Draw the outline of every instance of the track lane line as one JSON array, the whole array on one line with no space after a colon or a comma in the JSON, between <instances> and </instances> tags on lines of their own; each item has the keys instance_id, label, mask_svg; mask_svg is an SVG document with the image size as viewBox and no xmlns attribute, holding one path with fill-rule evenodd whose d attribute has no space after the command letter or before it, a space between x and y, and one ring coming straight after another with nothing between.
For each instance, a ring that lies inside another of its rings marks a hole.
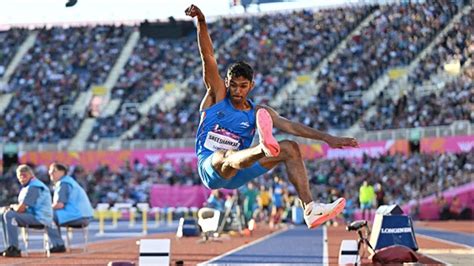
<instances>
[{"instance_id":1,"label":"track lane line","mask_svg":"<svg viewBox=\"0 0 474 266\"><path fill-rule=\"evenodd\" d=\"M295 227L291 225L286 228L279 231L274 232L271 234L265 236L254 241L241 246L227 252L211 259L207 261L199 263L196 265L201 266L206 265L222 258L226 256L236 252L253 245L257 244L270 238L278 235L289 230L290 229Z\"/></svg>"}]
</instances>

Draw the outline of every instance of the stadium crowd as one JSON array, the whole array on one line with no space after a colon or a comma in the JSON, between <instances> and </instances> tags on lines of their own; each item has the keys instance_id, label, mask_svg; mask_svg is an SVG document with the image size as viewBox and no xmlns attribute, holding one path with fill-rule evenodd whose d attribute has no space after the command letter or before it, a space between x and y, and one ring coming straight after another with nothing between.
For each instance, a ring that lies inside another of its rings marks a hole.
<instances>
[{"instance_id":1,"label":"stadium crowd","mask_svg":"<svg viewBox=\"0 0 474 266\"><path fill-rule=\"evenodd\" d=\"M169 86L174 87L188 78L195 83L200 80L200 60L195 36L184 37L177 40L157 39L150 36L142 36L139 40L132 53L112 92L112 98L120 100L120 105L114 115L98 118L89 137L90 141L96 142L101 138L119 137L143 116L135 108L141 103L147 100L152 94ZM244 20L221 19L209 25L211 34L215 37L215 44L218 48L225 40L234 34L238 27L243 25ZM174 128L170 125L179 117L174 114L167 114L166 132L171 132ZM149 126L148 122L154 119L155 115L160 112L159 106L154 106L147 115L148 118L143 126ZM170 134L174 137L187 137L180 133ZM154 134L142 135L148 138ZM136 107L129 109L127 105ZM155 118L160 122L160 117Z\"/></svg>"},{"instance_id":2,"label":"stadium crowd","mask_svg":"<svg viewBox=\"0 0 474 266\"><path fill-rule=\"evenodd\" d=\"M328 123L328 127L339 129L347 128L353 125L369 106L369 103L362 101L361 94L368 89L375 80L391 68L408 65L423 48L427 46L440 30L444 28L457 11L457 6L449 1L427 1L422 4L413 3L398 5L381 6L374 19L347 43L347 47L340 53L320 71L318 79L321 83L318 95L312 97L307 107L301 107L306 111L318 114Z\"/></svg>"},{"instance_id":3,"label":"stadium crowd","mask_svg":"<svg viewBox=\"0 0 474 266\"><path fill-rule=\"evenodd\" d=\"M128 138L129 140L142 139L140 140L166 138L191 138L196 135L197 127L197 122L200 119L198 110L201 96L198 90L202 90L196 86L192 86L190 89L191 93L180 103L174 108L166 112L160 110L158 106L154 106L149 112L144 122L140 124L140 128L136 131L134 135Z\"/></svg>"},{"instance_id":4,"label":"stadium crowd","mask_svg":"<svg viewBox=\"0 0 474 266\"><path fill-rule=\"evenodd\" d=\"M359 98L348 99L345 94L351 91L364 90L380 75L392 67L406 65L427 45L457 11L456 4L448 4L427 2L423 4L416 4L382 7L378 12L375 20L362 30L362 34L351 39L347 47L327 68L323 68L319 76L323 83L319 94L312 96L308 106L300 106L297 100L291 100L280 108L279 112L286 117L297 120L309 126L324 130L331 128L346 128L351 126L369 106ZM331 23L333 17L345 16L351 18L337 26L344 34L323 39L340 40L354 27L352 21L359 21L366 16L369 8L359 10L355 9L349 15L340 10L325 11L313 14L314 18L310 18L311 13L304 11L298 12L295 21L286 19L285 24L277 19L283 15L252 17L248 24L253 27L235 44L218 51L218 63L222 70L233 60L241 59L256 63L256 85L251 97L258 103L267 103L287 81L300 73L306 73L315 67L318 60L312 61L306 56L296 57L305 60L299 61L295 58L278 55L275 51L285 51L295 49L311 50L307 47L296 47L294 42L286 40L288 36L298 36L302 34L291 23L318 20L323 20L318 34L303 33L307 36L314 36L314 43L321 41L321 36L331 35L327 25ZM191 80L190 92L185 100L177 105L174 111L169 113L161 111L155 106L141 125L141 129L131 138L148 139L157 137L169 138L192 137L197 125L185 126L184 134L175 134L176 124L183 128L183 120L188 117L190 121L197 121L197 115L192 115L200 99L202 85L198 76ZM322 59L334 46L325 46L324 52L315 53ZM265 26L273 23L281 26L272 31ZM380 128L390 122L374 119ZM284 28L296 31L292 35L282 34ZM160 122L171 121L158 125L151 125L151 121ZM462 36L467 36L468 32L460 32ZM270 65L279 67L265 68ZM414 36L406 37L413 32ZM237 51L248 51L243 54ZM434 125L444 124L433 122Z\"/></svg>"},{"instance_id":5,"label":"stadium crowd","mask_svg":"<svg viewBox=\"0 0 474 266\"><path fill-rule=\"evenodd\" d=\"M472 108L474 101L474 85L471 79L465 77L461 77L448 83L440 91L433 91L419 95L417 91L411 91L397 100L381 95L380 99L377 101L375 114L369 118L363 121L364 127L369 130L380 130L400 128L407 128L422 127L442 125L448 125L457 120L467 120L474 124L474 112Z\"/></svg>"},{"instance_id":6,"label":"stadium crowd","mask_svg":"<svg viewBox=\"0 0 474 266\"><path fill-rule=\"evenodd\" d=\"M70 108L80 93L89 89L91 85L99 85L103 83L118 56L132 29L131 27L96 26L94 27L64 28L56 27L49 29L40 29L35 42L23 58L8 83L6 90L14 95L0 120L0 133L4 141L21 142L56 142L62 139L72 138L79 128L82 118L82 114L73 114Z\"/></svg>"},{"instance_id":7,"label":"stadium crowd","mask_svg":"<svg viewBox=\"0 0 474 266\"><path fill-rule=\"evenodd\" d=\"M368 6L349 9L329 9L316 12L310 11L293 12L289 20L287 13L281 13L252 17L224 18L208 25L218 58L218 63L224 76L227 66L237 60L245 60L255 63L255 89L253 93L257 102L266 102L274 96L278 90L299 73L309 72L373 9ZM113 91L113 97L120 99L122 103L140 103L167 84L178 84L189 77L190 85L187 94L193 101L186 100L177 105L173 114L161 114L157 106L152 108L142 127L150 127L149 122L154 120L163 121L163 116L169 121L181 121L196 109L192 109L201 101L195 97L204 91L201 79L200 62L195 35L178 40L157 40L150 37L142 37L131 56L125 69ZM116 115L102 119L98 119L90 140L95 141L102 137L114 137L119 136L128 129L122 122L125 111L120 107ZM177 138L191 136L189 131L174 133L176 123L165 123L164 135L159 135L163 138ZM224 45L227 40L240 29L245 30L245 34L229 47ZM139 139L150 138L157 133L145 135L138 131ZM200 90L196 90L194 84L198 85ZM309 27L316 24L319 27Z\"/></svg>"},{"instance_id":8,"label":"stadium crowd","mask_svg":"<svg viewBox=\"0 0 474 266\"><path fill-rule=\"evenodd\" d=\"M385 195L384 202L388 204L403 204L415 199L434 194L472 181L474 177L474 154L470 153L450 154L422 154L417 153L409 155L385 155L378 158L363 157L362 162L342 160L306 160L306 165L314 198L323 201L330 201L332 197L343 196L352 201L357 207L358 189L365 179L371 184L381 183ZM174 184L197 185L201 183L194 165L183 161L175 165L170 161L145 164L136 161L127 163L117 171L113 171L106 165L102 165L93 171L87 172L80 166L71 167L71 175L85 188L93 205L102 202L114 203L119 202L147 202L149 190L152 184ZM0 179L3 185L0 189L0 204L12 203L20 188L13 168ZM282 180L289 195L295 195L295 189L286 182L283 166L276 168L255 180L255 187L263 186L268 189L275 186L275 176ZM37 165L34 170L38 178L49 185L46 165Z\"/></svg>"},{"instance_id":9,"label":"stadium crowd","mask_svg":"<svg viewBox=\"0 0 474 266\"><path fill-rule=\"evenodd\" d=\"M459 60L461 65L464 65L469 58L473 59L474 53L474 10L471 10L471 12L462 16L459 22L455 23L453 27L439 43L437 43L435 48L431 53L427 54L427 57L420 61L419 65L408 75L411 84L416 85L422 85L424 81L429 80L432 75L443 69L444 65L452 60Z\"/></svg>"},{"instance_id":10,"label":"stadium crowd","mask_svg":"<svg viewBox=\"0 0 474 266\"><path fill-rule=\"evenodd\" d=\"M450 20L458 10L456 3L445 0L379 6L361 6L339 9L293 11L290 16L286 13L281 13L218 19L209 26L218 56L218 62L222 72L232 61L247 60L256 70L255 80L256 85L251 97L258 103L266 103L292 78L310 72L365 18L374 11L375 16L347 45L319 74L320 89L318 95L311 95L308 106L301 106L297 100L291 100L278 110L284 116L323 130L349 128L370 105L357 96L351 98L351 93L364 91L383 73L391 68L408 64L439 32ZM72 114L71 107L80 92L89 89L92 84L102 84L134 27L97 26L93 27L41 29L34 45L24 57L4 90L15 94L0 120L0 135L3 141L52 142L72 138L79 128L84 114ZM141 37L112 92L112 98L120 100L121 104L114 115L98 119L88 140L96 142L102 138L119 137L144 115L135 108L154 92L171 83L178 84L188 79L187 97L170 112L161 110L156 106L151 109L133 137L138 139L191 137L195 131L197 118L196 111L203 92L197 44L194 35L178 40L158 40L145 36ZM434 73L433 62L443 62L451 52L462 54L462 62L472 55L472 17L468 13L415 71L418 80L424 79ZM369 129L379 129L397 119L384 114L385 120L378 116L367 123ZM224 43L240 29L244 29L243 35L227 47ZM415 104L406 105L417 117L426 116L424 108L414 108ZM441 106L454 106L465 98L450 102L431 95L435 102L443 102ZM448 119L434 119L429 125L447 124L454 117L450 114ZM418 121L390 125L394 128L410 123L414 126L425 124ZM24 32L11 30L11 35L24 37ZM454 118L465 117L464 111L455 111ZM375 104L381 105L387 101L380 98ZM448 85L452 93L460 89ZM473 97L469 91L468 100Z\"/></svg>"},{"instance_id":11,"label":"stadium crowd","mask_svg":"<svg viewBox=\"0 0 474 266\"><path fill-rule=\"evenodd\" d=\"M256 102L267 102L291 79L300 74L310 73L336 46L340 42L372 11L374 7L368 6L360 6L347 9L342 8L321 10L316 12L310 11L300 11L294 12L290 15L285 13L251 17L246 19L251 28L231 46L227 46L218 52L219 57L218 64L223 72L231 62L243 60L251 63L256 73L254 94Z\"/></svg>"},{"instance_id":12,"label":"stadium crowd","mask_svg":"<svg viewBox=\"0 0 474 266\"><path fill-rule=\"evenodd\" d=\"M28 31L25 29L14 28L7 31L0 32L0 78L3 77L10 62L13 58L21 44L27 37ZM0 92L5 89L6 92L6 88L0 88Z\"/></svg>"},{"instance_id":13,"label":"stadium crowd","mask_svg":"<svg viewBox=\"0 0 474 266\"><path fill-rule=\"evenodd\" d=\"M97 142L100 138L111 138L120 137L122 133L129 129L138 121L139 121L142 115L137 108L137 105L132 104L128 106L126 105L121 105L121 108L117 111L115 115L111 116L103 117L98 117L89 136L89 141Z\"/></svg>"},{"instance_id":14,"label":"stadium crowd","mask_svg":"<svg viewBox=\"0 0 474 266\"><path fill-rule=\"evenodd\" d=\"M249 96L256 103L268 104L289 81L304 77L316 77L317 88L312 95L293 94L277 109L283 116L320 130L327 131L346 129L358 122L368 108L375 107L375 112L360 123L367 130L379 130L447 125L460 120L474 121L474 64L474 9L464 15L403 80L407 86L395 91L404 93L399 99L392 98L394 86L401 84L392 80L372 103L366 102L362 96L381 76L396 68L408 66L434 39L460 10L462 0L426 0L376 6L363 5L333 9L309 10L216 19L209 26L222 77L230 63L242 60L250 63L255 69L255 88ZM94 85L103 86L131 34L139 28L132 26L98 26L58 28L12 29L0 33L0 139L4 143L36 142L53 143L74 138L86 116L97 117L87 140L91 142L120 137L135 125L136 130L126 140L194 138L201 115L198 111L204 91L200 62L195 33L180 39L158 39L141 35L109 96L119 108L111 116L99 117L78 100L80 96L89 95ZM151 202L151 188L156 184L202 186L195 163L182 160L162 160L150 162L126 161L118 168L103 164L90 171L81 165L66 166L59 163L48 165L15 165L3 170L0 152L0 177L0 211L4 225L5 257L21 257L17 236L18 227L51 224L53 212L56 225L87 226L94 215L92 207L102 203L114 204ZM330 203L343 196L347 202L342 214L327 223L354 221L356 210L361 210L362 219L371 219L371 210L383 204L410 204L410 214L415 220L420 218L420 199L434 194L440 220L472 219L472 204L461 201L458 194L446 201L443 194L446 190L474 182L474 152L430 154L413 151L408 154L387 154L374 158L364 155L360 160L334 159L304 160L314 201ZM283 222L304 223L303 211L294 186L289 182L283 164L234 190L213 190L202 207L214 208L226 214L220 227L226 231L238 230L242 235L251 234L253 221L267 221L272 230ZM159 103L144 114L139 107L158 90L185 90L185 96L170 109ZM27 36L38 35L11 75L5 75L8 66ZM51 244L50 253L67 252L60 231L45 227ZM317 67L358 25L359 30L327 64ZM456 61L462 66L454 77L447 75L447 66ZM360 23L369 16L374 16L365 25ZM185 214L178 208L176 216ZM465 144L457 144L465 152Z\"/></svg>"},{"instance_id":15,"label":"stadium crowd","mask_svg":"<svg viewBox=\"0 0 474 266\"><path fill-rule=\"evenodd\" d=\"M364 128L371 130L420 127L443 125L448 125L457 120L467 120L474 123L474 113L471 107L474 103L474 89L472 81L469 77L463 75L445 83L438 89L433 89L434 86L429 86L424 93L420 86L428 82L433 75L443 70L444 66L452 60L459 60L461 67L470 59L474 59L474 10L461 18L433 50L408 76L409 82L414 88L398 100L394 100L381 94L376 102L376 113L363 121Z\"/></svg>"}]
</instances>

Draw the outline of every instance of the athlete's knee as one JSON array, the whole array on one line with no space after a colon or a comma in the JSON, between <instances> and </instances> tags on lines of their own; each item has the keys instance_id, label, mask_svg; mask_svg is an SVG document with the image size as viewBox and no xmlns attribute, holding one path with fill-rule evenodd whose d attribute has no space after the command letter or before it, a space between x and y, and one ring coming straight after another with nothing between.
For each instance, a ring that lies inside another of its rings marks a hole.
<instances>
[{"instance_id":1,"label":"athlete's knee","mask_svg":"<svg viewBox=\"0 0 474 266\"><path fill-rule=\"evenodd\" d=\"M279 142L281 150L281 152L285 157L294 158L300 158L301 156L301 154L298 143L294 141L290 140L284 140Z\"/></svg>"},{"instance_id":2,"label":"athlete's knee","mask_svg":"<svg viewBox=\"0 0 474 266\"><path fill-rule=\"evenodd\" d=\"M212 166L215 170L219 170L221 169L224 162L225 156L225 151L217 150L219 151L215 151L212 156L212 160L211 162Z\"/></svg>"},{"instance_id":3,"label":"athlete's knee","mask_svg":"<svg viewBox=\"0 0 474 266\"><path fill-rule=\"evenodd\" d=\"M233 177L235 174L237 170L232 167L231 166L227 161L226 158L230 155L232 151L227 151L219 150L215 152L214 152L212 160L212 167L218 172L221 177L225 179L229 179Z\"/></svg>"}]
</instances>

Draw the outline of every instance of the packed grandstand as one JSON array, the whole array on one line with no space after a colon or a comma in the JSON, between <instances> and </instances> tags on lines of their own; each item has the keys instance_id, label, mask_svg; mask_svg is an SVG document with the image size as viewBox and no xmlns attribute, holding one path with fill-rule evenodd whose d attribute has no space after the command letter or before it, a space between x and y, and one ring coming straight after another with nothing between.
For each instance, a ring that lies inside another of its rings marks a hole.
<instances>
[{"instance_id":1,"label":"packed grandstand","mask_svg":"<svg viewBox=\"0 0 474 266\"><path fill-rule=\"evenodd\" d=\"M270 105L286 117L312 127L337 134L384 132L388 135L364 141L383 141L386 147L392 140L389 130L406 130L401 149L390 149L361 156L332 156L323 144L305 143L311 150L305 157L313 194L322 201L329 201L336 194L358 204L358 190L364 179L373 184L382 184L386 204L403 204L471 182L474 178L474 155L472 151L474 112L474 85L472 74L474 55L474 9L460 1L430 0L416 3L365 5L217 18L209 25L221 72L230 64L239 60L248 61L255 69L255 88L250 97L256 102ZM13 28L0 32L0 137L4 155L12 144L20 162L33 164L38 177L48 184L47 160L61 160L61 156L52 153L70 154L62 159L68 164L70 155L111 149L130 149L192 148L199 120L199 105L205 90L202 80L201 61L194 32L180 38L164 39L142 35L138 25L91 25L79 27L56 27L31 29ZM124 158L116 165L108 165L99 159L94 166L79 160L71 165L71 173L86 190L94 206L102 202L150 202L150 188L155 184L182 185L201 185L194 159L164 156L158 160ZM11 204L19 190L14 168L4 166L0 190L0 205ZM443 143L460 138L471 147L456 149L433 148L430 137L442 139ZM277 168L254 181L267 188L273 187L274 176L285 177L281 168ZM95 115L93 111L94 99L98 100L101 110ZM294 188L287 182L284 189L294 196ZM155 147L152 140L161 140ZM314 156L319 150L323 155Z\"/></svg>"}]
</instances>

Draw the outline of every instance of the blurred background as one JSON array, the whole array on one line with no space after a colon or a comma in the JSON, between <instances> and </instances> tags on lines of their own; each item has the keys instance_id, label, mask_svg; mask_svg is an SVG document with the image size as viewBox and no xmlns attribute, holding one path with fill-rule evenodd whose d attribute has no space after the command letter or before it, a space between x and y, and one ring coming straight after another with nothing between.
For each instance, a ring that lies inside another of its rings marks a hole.
<instances>
[{"instance_id":1,"label":"blurred background","mask_svg":"<svg viewBox=\"0 0 474 266\"><path fill-rule=\"evenodd\" d=\"M374 208L383 204L398 204L418 219L458 219L471 217L474 189L474 88L473 83L474 35L474 12L471 0L381 1L292 1L258 0L206 1L194 1L206 14L221 73L234 61L245 60L256 69L255 86L251 98L258 103L268 104L288 118L336 135L357 137L362 145L359 149L333 150L323 143L297 139L305 158L314 196L324 202L345 195L351 211L345 214L350 221L358 213L360 188L365 180L375 189ZM94 206L99 203L132 203L147 202L156 207L201 207L211 191L203 190L196 169L194 139L199 119L198 108L204 89L194 22L184 16L184 9L192 3L188 1L133 0L80 0L70 8L60 1L15 0L0 5L0 206L15 202L20 188L14 170L19 163L27 163L34 167L37 176L48 185L47 167L53 160L69 165L71 174L86 190ZM262 204L253 194L267 191L277 197L282 194L288 211L295 203L295 189L288 183L284 169L279 167L255 180L252 188L244 187L234 193L241 194L241 201L254 201L247 208L254 211ZM163 193L181 186L203 192L190 192L185 198ZM463 200L452 207L455 196ZM279 139L289 138L277 131Z\"/></svg>"}]
</instances>

